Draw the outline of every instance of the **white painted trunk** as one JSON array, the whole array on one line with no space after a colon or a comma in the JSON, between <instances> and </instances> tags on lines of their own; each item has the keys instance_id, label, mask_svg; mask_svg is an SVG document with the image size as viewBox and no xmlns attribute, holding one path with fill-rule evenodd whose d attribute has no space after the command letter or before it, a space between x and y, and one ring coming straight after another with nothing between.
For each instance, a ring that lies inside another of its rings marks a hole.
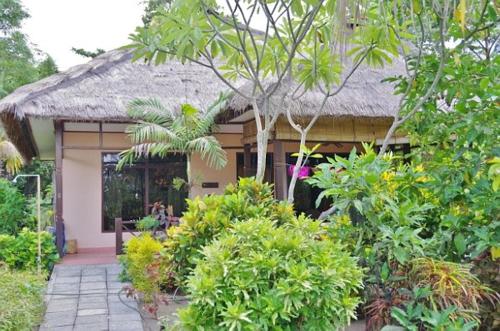
<instances>
[{"instance_id":1,"label":"white painted trunk","mask_svg":"<svg viewBox=\"0 0 500 331\"><path fill-rule=\"evenodd\" d=\"M266 166L267 150L269 134L269 129L265 129L257 133L257 161L256 182L263 182L265 174Z\"/></svg>"},{"instance_id":2,"label":"white painted trunk","mask_svg":"<svg viewBox=\"0 0 500 331\"><path fill-rule=\"evenodd\" d=\"M304 156L304 152L301 147L300 149L299 147L299 154L297 158L292 176L288 190L288 202L293 204L294 200L294 191L300 170L303 165L302 164ZM307 132L302 131L301 133L300 146L304 146L306 141Z\"/></svg>"}]
</instances>

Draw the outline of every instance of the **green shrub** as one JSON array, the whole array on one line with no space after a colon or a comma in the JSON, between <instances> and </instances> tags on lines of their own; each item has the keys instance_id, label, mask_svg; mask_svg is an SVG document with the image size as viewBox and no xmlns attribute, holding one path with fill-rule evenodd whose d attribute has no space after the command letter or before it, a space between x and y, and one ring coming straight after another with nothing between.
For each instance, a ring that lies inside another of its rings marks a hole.
<instances>
[{"instance_id":1,"label":"green shrub","mask_svg":"<svg viewBox=\"0 0 500 331\"><path fill-rule=\"evenodd\" d=\"M45 287L44 275L37 275L26 271L10 270L4 266L0 265L0 330L7 331L27 331L32 330L41 323L44 309L43 294Z\"/></svg>"},{"instance_id":2,"label":"green shrub","mask_svg":"<svg viewBox=\"0 0 500 331\"><path fill-rule=\"evenodd\" d=\"M148 267L154 261L155 255L159 254L160 250L162 247L161 243L152 237L150 233L144 233L139 236L131 238L127 243L125 247L125 253L124 257L120 259L121 263L128 269L126 273L130 278L135 289L144 294L145 301L151 301L154 293L158 291L158 287L157 282L152 280Z\"/></svg>"},{"instance_id":3,"label":"green shrub","mask_svg":"<svg viewBox=\"0 0 500 331\"><path fill-rule=\"evenodd\" d=\"M151 231L157 228L160 224L158 220L157 220L152 216L147 216L138 221L136 225L137 230L143 232L147 231Z\"/></svg>"},{"instance_id":4,"label":"green shrub","mask_svg":"<svg viewBox=\"0 0 500 331\"><path fill-rule=\"evenodd\" d=\"M27 269L34 269L37 267L38 241L38 234L25 228L16 236L6 235L0 235L0 260L12 268L24 270ZM47 232L41 232L41 246L42 254L41 258L42 266L45 270L49 270L59 258L56 246L55 247L53 236Z\"/></svg>"},{"instance_id":5,"label":"green shrub","mask_svg":"<svg viewBox=\"0 0 500 331\"><path fill-rule=\"evenodd\" d=\"M338 242L323 238L321 224L299 216L278 228L275 222L264 219L255 219L239 223L203 249L204 259L200 259L187 284L191 300L190 305L179 313L182 329L190 330L338 330L349 323L359 302L357 295L362 286L362 272L355 259L349 256Z\"/></svg>"},{"instance_id":6,"label":"green shrub","mask_svg":"<svg viewBox=\"0 0 500 331\"><path fill-rule=\"evenodd\" d=\"M241 178L237 185L229 184L222 195L212 195L188 200L188 209L183 215L179 226L170 228L168 232L168 238L165 242L162 257L163 272L175 278L174 282L171 278L168 285L182 286L187 276L194 267L197 259L202 256L199 249L208 244L222 232L240 221L245 221L252 218L268 218L281 224L285 223L294 217L294 212L292 206L283 202L278 202L274 199L271 185L256 182L253 178Z\"/></svg>"},{"instance_id":7,"label":"green shrub","mask_svg":"<svg viewBox=\"0 0 500 331\"><path fill-rule=\"evenodd\" d=\"M25 226L32 225L30 218L26 212L27 202L23 195L8 181L4 179L0 179L0 234L15 234Z\"/></svg>"}]
</instances>

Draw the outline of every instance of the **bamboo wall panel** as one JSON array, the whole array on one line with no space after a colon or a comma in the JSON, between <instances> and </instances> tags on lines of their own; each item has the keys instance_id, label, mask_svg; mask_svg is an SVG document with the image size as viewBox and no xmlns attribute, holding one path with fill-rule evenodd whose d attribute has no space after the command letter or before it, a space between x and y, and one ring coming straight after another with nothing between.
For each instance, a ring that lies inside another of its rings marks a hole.
<instances>
[{"instance_id":1,"label":"bamboo wall panel","mask_svg":"<svg viewBox=\"0 0 500 331\"><path fill-rule=\"evenodd\" d=\"M320 118L310 131L307 137L307 141L323 141L352 142L373 141L384 137L391 123L391 119L348 118L336 118L327 117ZM275 139L284 140L299 140L300 136L298 132L291 127L285 118L280 118L277 122L275 128ZM305 121L302 126L308 125Z\"/></svg>"}]
</instances>

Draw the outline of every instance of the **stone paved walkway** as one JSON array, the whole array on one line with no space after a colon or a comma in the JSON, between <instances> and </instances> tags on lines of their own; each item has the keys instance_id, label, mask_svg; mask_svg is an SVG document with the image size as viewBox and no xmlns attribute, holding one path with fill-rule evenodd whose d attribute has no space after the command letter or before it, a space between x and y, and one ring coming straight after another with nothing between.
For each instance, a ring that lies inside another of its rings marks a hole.
<instances>
[{"instance_id":1,"label":"stone paved walkway","mask_svg":"<svg viewBox=\"0 0 500 331\"><path fill-rule=\"evenodd\" d=\"M144 331L140 315L135 300L126 297L122 292L119 298L119 292L125 284L121 283L117 278L121 267L117 264L110 264L106 265L56 265L49 282L46 300L47 308L43 323L39 331L67 331L74 330L97 331L103 330L116 331Z\"/></svg>"}]
</instances>

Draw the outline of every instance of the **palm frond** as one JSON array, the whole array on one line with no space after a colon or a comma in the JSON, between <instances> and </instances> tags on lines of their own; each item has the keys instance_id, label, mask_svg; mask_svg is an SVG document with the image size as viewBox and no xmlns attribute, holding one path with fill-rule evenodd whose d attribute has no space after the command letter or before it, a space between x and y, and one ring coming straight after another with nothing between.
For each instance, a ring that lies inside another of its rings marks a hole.
<instances>
[{"instance_id":1,"label":"palm frond","mask_svg":"<svg viewBox=\"0 0 500 331\"><path fill-rule=\"evenodd\" d=\"M152 98L146 99L135 99L129 103L128 114L132 119L153 123L164 126L167 125L173 121L175 117L175 114L169 110L165 108L159 100Z\"/></svg>"},{"instance_id":2,"label":"palm frond","mask_svg":"<svg viewBox=\"0 0 500 331\"><path fill-rule=\"evenodd\" d=\"M14 145L8 140L4 136L0 136L0 159L5 163L5 167L8 173L14 174L21 170L24 163L22 157Z\"/></svg>"},{"instance_id":3,"label":"palm frond","mask_svg":"<svg viewBox=\"0 0 500 331\"><path fill-rule=\"evenodd\" d=\"M206 136L202 137L199 137L190 141L187 145L188 145L189 150L200 154L203 160L207 159L208 165L213 168L220 169L224 167L227 163L227 156L225 152L220 144L214 136Z\"/></svg>"},{"instance_id":4,"label":"palm frond","mask_svg":"<svg viewBox=\"0 0 500 331\"><path fill-rule=\"evenodd\" d=\"M167 142L171 140L175 140L179 139L178 135L172 130L168 127L162 126L156 123L146 122L141 121L133 125L128 126L126 131L134 144L138 144L155 141L158 142Z\"/></svg>"},{"instance_id":5,"label":"palm frond","mask_svg":"<svg viewBox=\"0 0 500 331\"><path fill-rule=\"evenodd\" d=\"M138 160L143 159L141 158L155 157L157 156L161 158L165 157L168 153L177 152L174 146L168 143L144 143L135 145L128 149L121 152L120 155L120 159L117 165L117 169L119 170L123 169L126 165L131 165Z\"/></svg>"},{"instance_id":6,"label":"palm frond","mask_svg":"<svg viewBox=\"0 0 500 331\"><path fill-rule=\"evenodd\" d=\"M228 96L227 94L223 94L221 93L216 101L210 105L197 124L197 130L201 135L205 135L209 133L213 129L215 122L216 117L221 111L224 107L227 102Z\"/></svg>"}]
</instances>

